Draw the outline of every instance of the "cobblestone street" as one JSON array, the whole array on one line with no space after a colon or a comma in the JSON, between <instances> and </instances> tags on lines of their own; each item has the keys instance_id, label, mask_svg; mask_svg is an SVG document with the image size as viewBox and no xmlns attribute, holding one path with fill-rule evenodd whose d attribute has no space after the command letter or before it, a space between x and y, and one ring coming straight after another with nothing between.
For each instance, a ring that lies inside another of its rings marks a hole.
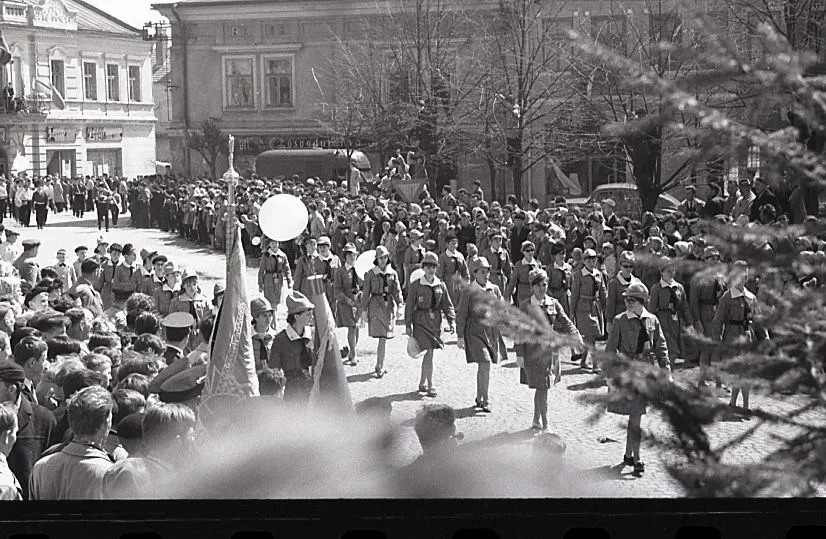
<instances>
[{"instance_id":1,"label":"cobblestone street","mask_svg":"<svg viewBox=\"0 0 826 539\"><path fill-rule=\"evenodd\" d=\"M439 394L433 399L417 393L420 362L407 356L403 326L398 326L397 337L388 343L386 366L389 373L381 380L373 378L376 340L363 337L358 348L359 366L345 367L354 403L373 396L388 398L393 404L392 418L403 427L402 442L398 448L397 463L411 462L421 451L412 426L415 413L423 403L434 401L449 404L457 410L459 430L464 433L464 442L527 443L535 434L530 429L533 406L533 391L518 383L519 374L512 352L510 361L494 366L491 371L491 415L474 410L476 366L466 364L464 353L457 348L455 335L447 335L447 350L436 352L434 382ZM560 435L567 444L566 460L573 466L597 477L605 488L595 495L627 497L672 497L682 495L681 489L666 473L663 463L674 457L653 448L649 440L643 440L642 458L647 464L643 478L631 476L631 467L620 467L625 444L625 426L622 417L604 413L578 401L582 394L607 391L605 386L595 387L595 377L563 358L563 380L550 391L549 408L550 431ZM182 265L194 268L200 276L204 293L211 298L213 283L224 278L224 255L157 230L128 228L128 217L104 237L111 242L132 243L138 248L156 249ZM65 213L51 216L46 230L20 229L21 239L36 238L42 242L38 259L41 265L52 265L57 248L65 248L70 254L78 244L93 247L100 233L91 219L79 221ZM793 430L760 428L751 439L726 453L727 461L743 463L755 461L772 450L776 436L788 436ZM752 428L753 421L723 421L711 428L712 443L718 446ZM805 401L803 397L788 397L782 400L769 399L752 394L752 408L771 410L790 408ZM669 435L662 419L650 412L643 420L643 430L660 438ZM676 383L695 383L698 369L676 369ZM250 264L247 269L248 292L251 298L257 294L256 269ZM799 417L801 421L824 422L824 415L810 413ZM285 311L282 303L277 316L279 330L285 325ZM339 333L339 343L346 343L346 333ZM17 228L15 222L6 220L7 227Z\"/></svg>"}]
</instances>

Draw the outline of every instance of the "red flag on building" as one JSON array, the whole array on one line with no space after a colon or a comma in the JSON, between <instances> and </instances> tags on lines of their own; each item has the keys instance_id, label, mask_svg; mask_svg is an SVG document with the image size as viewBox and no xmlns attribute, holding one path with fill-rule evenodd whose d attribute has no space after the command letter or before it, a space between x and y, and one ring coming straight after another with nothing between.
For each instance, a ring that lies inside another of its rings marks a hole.
<instances>
[{"instance_id":1,"label":"red flag on building","mask_svg":"<svg viewBox=\"0 0 826 539\"><path fill-rule=\"evenodd\" d=\"M259 394L253 354L251 316L246 288L246 271L245 257L241 243L241 233L238 229L233 237L227 256L226 275L226 290L214 326L210 341L210 352L206 382L202 398L202 406L210 407L209 401L222 402L235 399L239 400Z\"/></svg>"},{"instance_id":2,"label":"red flag on building","mask_svg":"<svg viewBox=\"0 0 826 539\"><path fill-rule=\"evenodd\" d=\"M324 286L321 275L308 277L310 289L310 299L315 306L314 315L317 347L316 352L317 357L313 372L314 384L311 400L315 403L320 404L329 410L345 413L353 412L353 406L348 384L342 363L341 351L335 331L336 324L324 290Z\"/></svg>"}]
</instances>

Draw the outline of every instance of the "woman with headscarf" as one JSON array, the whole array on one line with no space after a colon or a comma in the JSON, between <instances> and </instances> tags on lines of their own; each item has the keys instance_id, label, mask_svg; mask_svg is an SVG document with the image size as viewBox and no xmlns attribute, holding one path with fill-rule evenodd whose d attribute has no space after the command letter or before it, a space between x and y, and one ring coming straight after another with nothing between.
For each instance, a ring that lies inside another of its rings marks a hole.
<instances>
[{"instance_id":1,"label":"woman with headscarf","mask_svg":"<svg viewBox=\"0 0 826 539\"><path fill-rule=\"evenodd\" d=\"M384 368L385 352L387 339L393 338L397 307L402 303L401 289L398 275L390 264L390 253L382 246L378 246L375 251L374 267L367 271L363 280L362 299L362 316L367 318L369 336L378 339L377 356L377 362L374 371L377 378L382 378L387 372Z\"/></svg>"}]
</instances>

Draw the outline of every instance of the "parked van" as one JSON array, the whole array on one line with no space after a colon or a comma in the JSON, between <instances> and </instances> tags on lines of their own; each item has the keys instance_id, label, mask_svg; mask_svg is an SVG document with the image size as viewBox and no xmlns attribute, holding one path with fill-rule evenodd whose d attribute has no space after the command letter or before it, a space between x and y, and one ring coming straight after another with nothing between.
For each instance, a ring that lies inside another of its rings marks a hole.
<instances>
[{"instance_id":1,"label":"parked van","mask_svg":"<svg viewBox=\"0 0 826 539\"><path fill-rule=\"evenodd\" d=\"M273 179L277 178L286 179L296 174L303 181L311 177L317 177L323 181L334 179L343 180L348 178L350 168L347 157L347 150L339 149L333 149L312 148L310 149L279 149L266 151L256 156L255 169L259 176ZM351 153L350 160L361 173L364 181L371 182L375 181L369 159L363 152L356 150Z\"/></svg>"}]
</instances>

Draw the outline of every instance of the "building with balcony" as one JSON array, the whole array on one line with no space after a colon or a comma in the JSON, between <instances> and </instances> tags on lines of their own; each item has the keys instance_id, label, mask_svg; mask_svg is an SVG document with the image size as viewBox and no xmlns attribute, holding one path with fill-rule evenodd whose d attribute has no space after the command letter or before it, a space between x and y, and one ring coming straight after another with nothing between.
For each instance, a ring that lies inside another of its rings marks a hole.
<instances>
[{"instance_id":1,"label":"building with balcony","mask_svg":"<svg viewBox=\"0 0 826 539\"><path fill-rule=\"evenodd\" d=\"M155 172L155 118L152 91L151 44L143 41L141 31L80 0L0 0L0 23L13 60L0 70L0 86L4 89L0 111L0 173L24 170L33 175L59 174L65 177L84 175L136 176Z\"/></svg>"}]
</instances>

